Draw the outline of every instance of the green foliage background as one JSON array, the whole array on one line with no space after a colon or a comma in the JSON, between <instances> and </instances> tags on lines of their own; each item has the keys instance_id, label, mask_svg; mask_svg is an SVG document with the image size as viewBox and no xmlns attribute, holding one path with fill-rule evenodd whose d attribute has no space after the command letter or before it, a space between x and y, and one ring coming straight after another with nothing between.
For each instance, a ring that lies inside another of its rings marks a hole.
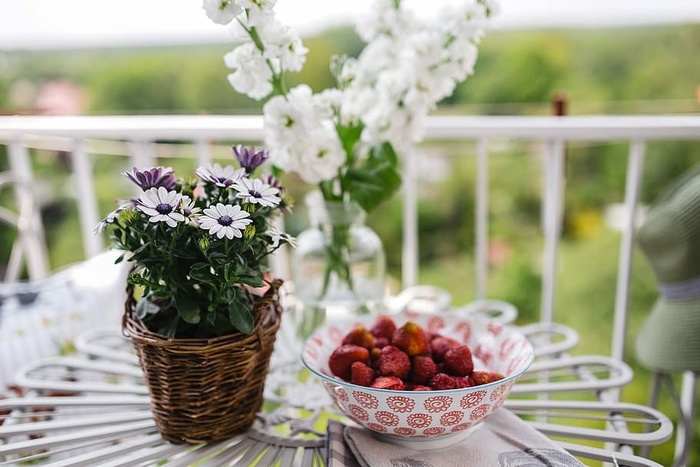
<instances>
[{"instance_id":1,"label":"green foliage background","mask_svg":"<svg viewBox=\"0 0 700 467\"><path fill-rule=\"evenodd\" d=\"M700 25L613 29L523 31L491 31L482 42L475 74L440 105L439 113L483 115L550 115L550 101L557 92L566 95L570 115L696 113L700 110L697 93L700 88L700 62L697 58ZM259 114L260 104L234 92L227 82L223 55L233 48L228 44L194 46L54 51L20 51L0 53L0 108L9 113L29 111L13 99L19 81L39 85L51 79L69 79L85 89L89 114ZM564 234L560 253L556 303L556 320L579 329L582 338L576 353L609 352L620 233L605 227L605 208L624 199L628 144L624 142L567 144ZM510 301L520 309L520 322L538 320L540 304L542 237L540 222L541 164L537 143L517 141L490 142L490 237L503 255L490 266L489 297ZM473 142L436 142L419 147L426 164L421 171L419 209L420 281L446 288L452 295L458 306L474 299L473 283L475 147ZM32 155L37 177L51 194L43 210L53 268L83 259L80 239L65 155L37 151ZM641 195L642 204L652 202L673 179L700 162L700 144L697 140L648 143ZM622 393L625 400L645 403L649 373L634 361L633 339L657 296L654 279L645 260L636 250L631 291L628 359L635 367L637 380ZM303 81L317 91L334 84L328 67L332 53L357 54L363 45L351 29L341 28L304 40L311 52L302 72L290 78L289 86ZM398 284L401 267L401 201L396 197L375 211L368 221L385 241L390 274ZM114 175L127 168L124 160L104 154L94 158L101 213L114 209L114 198L129 196L128 187ZM288 222L293 234L306 227L302 198L305 188L296 178L288 177L299 206ZM13 233L0 227L0 261L6 263ZM670 441L652 451L656 461L669 465L674 445ZM192 170L191 161L167 158L162 164ZM8 193L0 191L2 206L12 203ZM0 146L0 170L6 162L4 147ZM697 443L690 464L700 461ZM667 400L661 408L673 415ZM696 440L700 434L700 423L695 422Z\"/></svg>"}]
</instances>

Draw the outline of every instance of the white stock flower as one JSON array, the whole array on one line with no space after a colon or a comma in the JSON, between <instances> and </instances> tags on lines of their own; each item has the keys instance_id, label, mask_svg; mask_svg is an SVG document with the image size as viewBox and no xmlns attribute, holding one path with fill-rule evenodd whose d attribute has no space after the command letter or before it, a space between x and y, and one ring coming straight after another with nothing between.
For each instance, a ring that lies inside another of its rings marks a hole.
<instances>
[{"instance_id":1,"label":"white stock flower","mask_svg":"<svg viewBox=\"0 0 700 467\"><path fill-rule=\"evenodd\" d=\"M454 66L454 71L451 76L457 81L461 82L474 73L474 67L476 63L478 55L478 49L473 43L465 41L456 42L449 47L451 59Z\"/></svg>"},{"instance_id":2,"label":"white stock flower","mask_svg":"<svg viewBox=\"0 0 700 467\"><path fill-rule=\"evenodd\" d=\"M280 58L283 69L296 72L301 70L305 62L308 49L303 44L301 40L298 36L290 36L287 41L281 48L282 52Z\"/></svg>"},{"instance_id":3,"label":"white stock flower","mask_svg":"<svg viewBox=\"0 0 700 467\"><path fill-rule=\"evenodd\" d=\"M315 183L333 178L345 160L345 155L332 118L335 112L330 106L337 100L332 97L333 93L314 95L308 85L299 85L289 91L286 99L280 96L273 97L264 107L263 112L264 116L265 142L268 148L271 162L284 170L298 173L302 179L309 183Z\"/></svg>"},{"instance_id":4,"label":"white stock flower","mask_svg":"<svg viewBox=\"0 0 700 467\"><path fill-rule=\"evenodd\" d=\"M363 86L370 85L378 79L379 74L388 69L392 69L400 66L402 45L389 38L382 36L367 44L359 56L353 70L355 74L351 86Z\"/></svg>"},{"instance_id":5,"label":"white stock flower","mask_svg":"<svg viewBox=\"0 0 700 467\"><path fill-rule=\"evenodd\" d=\"M391 141L396 138L397 130L403 127L401 120L405 117L400 113L400 109L394 103L387 100L380 101L382 102L377 102L363 115L362 120L365 126L362 135L362 140L372 145L380 143L383 141Z\"/></svg>"},{"instance_id":6,"label":"white stock flower","mask_svg":"<svg viewBox=\"0 0 700 467\"><path fill-rule=\"evenodd\" d=\"M232 51L228 53L224 56L224 60L227 67L235 71L228 75L228 79L233 88L240 93L244 94L254 99L259 100L269 95L273 89L271 82L272 76L272 71L269 67L265 59L253 43L247 43L237 47Z\"/></svg>"},{"instance_id":7,"label":"white stock flower","mask_svg":"<svg viewBox=\"0 0 700 467\"><path fill-rule=\"evenodd\" d=\"M369 44L379 36L383 35L398 38L406 35L416 28L416 20L412 12L404 8L396 9L395 0L376 0L373 6L373 10L364 16L358 21L356 29L359 35L365 42Z\"/></svg>"},{"instance_id":8,"label":"white stock flower","mask_svg":"<svg viewBox=\"0 0 700 467\"><path fill-rule=\"evenodd\" d=\"M487 7L481 3L469 2L461 2L456 5L450 5L441 11L439 23L443 32L454 37L459 41L478 41L483 35L488 25ZM493 9L497 8L494 2L489 2L493 4L489 8Z\"/></svg>"},{"instance_id":9,"label":"white stock flower","mask_svg":"<svg viewBox=\"0 0 700 467\"><path fill-rule=\"evenodd\" d=\"M293 71L300 71L303 67L308 49L304 47L302 42L297 33L291 28L282 24L277 20L273 18L256 28L265 50L263 54L265 58L278 61L284 70Z\"/></svg>"},{"instance_id":10,"label":"white stock flower","mask_svg":"<svg viewBox=\"0 0 700 467\"><path fill-rule=\"evenodd\" d=\"M286 98L282 96L275 96L268 101L263 108L265 135L266 143L271 143L275 146L287 144L295 140L304 139L309 130L309 126L315 125L316 111L311 89L305 85L300 85L290 90ZM270 158L275 162L275 157L270 148Z\"/></svg>"},{"instance_id":11,"label":"white stock flower","mask_svg":"<svg viewBox=\"0 0 700 467\"><path fill-rule=\"evenodd\" d=\"M339 113L343 97L342 91L332 88L324 90L317 94L313 94L313 102L316 114L321 118L326 119L332 119Z\"/></svg>"},{"instance_id":12,"label":"white stock flower","mask_svg":"<svg viewBox=\"0 0 700 467\"><path fill-rule=\"evenodd\" d=\"M203 0L203 8L208 16L214 23L226 25L232 22L234 18L242 12L242 8L233 0Z\"/></svg>"},{"instance_id":13,"label":"white stock flower","mask_svg":"<svg viewBox=\"0 0 700 467\"><path fill-rule=\"evenodd\" d=\"M277 0L236 0L240 6L246 9L261 11L272 11L275 5Z\"/></svg>"},{"instance_id":14,"label":"white stock flower","mask_svg":"<svg viewBox=\"0 0 700 467\"><path fill-rule=\"evenodd\" d=\"M340 123L344 125L355 125L362 120L362 116L366 114L377 102L377 98L375 90L370 87L352 86L342 92L342 99L340 109Z\"/></svg>"},{"instance_id":15,"label":"white stock flower","mask_svg":"<svg viewBox=\"0 0 700 467\"><path fill-rule=\"evenodd\" d=\"M339 170L345 162L345 152L334 127L319 127L310 133L310 137L305 147L300 147L299 162L299 168L298 172L301 178L307 183L314 184L330 180L337 176Z\"/></svg>"},{"instance_id":16,"label":"white stock flower","mask_svg":"<svg viewBox=\"0 0 700 467\"><path fill-rule=\"evenodd\" d=\"M249 27L263 28L268 23L275 20L274 7L276 3L276 0L236 0L246 11L246 15L242 16L242 21Z\"/></svg>"},{"instance_id":17,"label":"white stock flower","mask_svg":"<svg viewBox=\"0 0 700 467\"><path fill-rule=\"evenodd\" d=\"M397 147L422 140L424 118L443 99L453 93L456 85L473 73L477 52L476 46L488 23L489 16L497 13L496 0L465 0L444 9L436 24L428 24L396 0L375 0L369 15L357 22L357 31L366 44L359 57L344 59L336 73L339 87L315 95L307 85L299 85L285 93L272 84L274 78L282 78L285 71L301 71L308 52L297 33L277 20L274 11L276 0L233 0L246 11L237 17L246 42L225 56L226 65L235 71L228 76L232 86L239 92L257 100L275 93L263 107L264 139L272 164L287 172L296 172L309 184L338 178L347 160L343 144L338 133L338 127L363 127L361 141L372 145L388 142ZM252 38L261 46L262 51L257 48Z\"/></svg>"}]
</instances>

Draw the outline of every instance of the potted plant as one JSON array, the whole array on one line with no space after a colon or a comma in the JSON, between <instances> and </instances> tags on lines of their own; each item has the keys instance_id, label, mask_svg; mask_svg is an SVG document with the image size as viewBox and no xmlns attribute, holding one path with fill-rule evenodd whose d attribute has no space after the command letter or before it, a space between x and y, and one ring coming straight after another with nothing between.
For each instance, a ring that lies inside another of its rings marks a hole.
<instances>
[{"instance_id":1,"label":"potted plant","mask_svg":"<svg viewBox=\"0 0 700 467\"><path fill-rule=\"evenodd\" d=\"M243 146L231 148L239 166L212 164L196 169L196 177L178 179L171 168L134 169L123 174L141 189L138 196L122 204L97 226L98 233L110 226L113 246L125 252L118 260L134 263L128 279L128 297L125 308L124 331L131 338L143 369L151 397L152 410L159 430L165 439L178 443L196 443L224 438L249 427L261 405L264 382L281 316L278 292L282 281L269 277L266 258L283 244L293 244L294 239L274 226L274 217L292 206L284 188L271 176L259 178L253 174L267 159L267 151Z\"/></svg>"}]
</instances>

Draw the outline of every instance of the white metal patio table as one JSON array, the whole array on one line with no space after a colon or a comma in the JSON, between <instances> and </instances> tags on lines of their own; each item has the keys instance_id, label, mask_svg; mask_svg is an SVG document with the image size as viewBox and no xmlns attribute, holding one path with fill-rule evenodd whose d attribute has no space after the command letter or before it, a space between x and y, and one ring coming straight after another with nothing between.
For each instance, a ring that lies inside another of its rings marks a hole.
<instances>
[{"instance_id":1,"label":"white metal patio table","mask_svg":"<svg viewBox=\"0 0 700 467\"><path fill-rule=\"evenodd\" d=\"M117 328L87 331L76 340L76 354L42 359L26 364L16 377L24 395L0 400L0 465L96 466L187 465L210 466L237 465L324 466L326 457L325 421L328 414L337 415L329 398L315 378L304 378L297 345L289 326L282 326L266 384L265 404L252 428L228 440L199 446L170 444L159 436L150 412L148 391L129 341ZM669 419L657 410L642 405L618 402L610 394L627 384L633 377L632 370L623 362L602 355L571 356L567 353L576 346L579 337L572 329L556 324L534 324L519 328L535 345L536 361L517 382L504 406L553 439L568 452L584 461L588 459L624 466L656 466L660 464L634 454L633 447L660 444L672 436L672 425ZM511 322L515 315L507 311L495 317L486 303L449 311L456 313L484 313L497 320Z\"/></svg>"}]
</instances>

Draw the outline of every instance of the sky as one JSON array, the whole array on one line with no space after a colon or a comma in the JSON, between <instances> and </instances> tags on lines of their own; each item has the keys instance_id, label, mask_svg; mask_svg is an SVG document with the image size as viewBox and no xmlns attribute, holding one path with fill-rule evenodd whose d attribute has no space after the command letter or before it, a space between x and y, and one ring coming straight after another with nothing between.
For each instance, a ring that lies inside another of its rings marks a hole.
<instances>
[{"instance_id":1,"label":"sky","mask_svg":"<svg viewBox=\"0 0 700 467\"><path fill-rule=\"evenodd\" d=\"M222 42L231 41L231 33L226 27L213 24L201 9L201 0L0 0L0 50L31 48L46 48ZM515 29L553 27L601 27L625 25L671 23L700 23L700 0L500 0L501 13L493 25L500 29ZM334 24L353 22L362 14L368 13L372 0L277 0L276 11L281 21L294 27L303 34L310 34ZM403 0L407 5L421 15L430 17L435 7L460 0Z\"/></svg>"}]
</instances>

